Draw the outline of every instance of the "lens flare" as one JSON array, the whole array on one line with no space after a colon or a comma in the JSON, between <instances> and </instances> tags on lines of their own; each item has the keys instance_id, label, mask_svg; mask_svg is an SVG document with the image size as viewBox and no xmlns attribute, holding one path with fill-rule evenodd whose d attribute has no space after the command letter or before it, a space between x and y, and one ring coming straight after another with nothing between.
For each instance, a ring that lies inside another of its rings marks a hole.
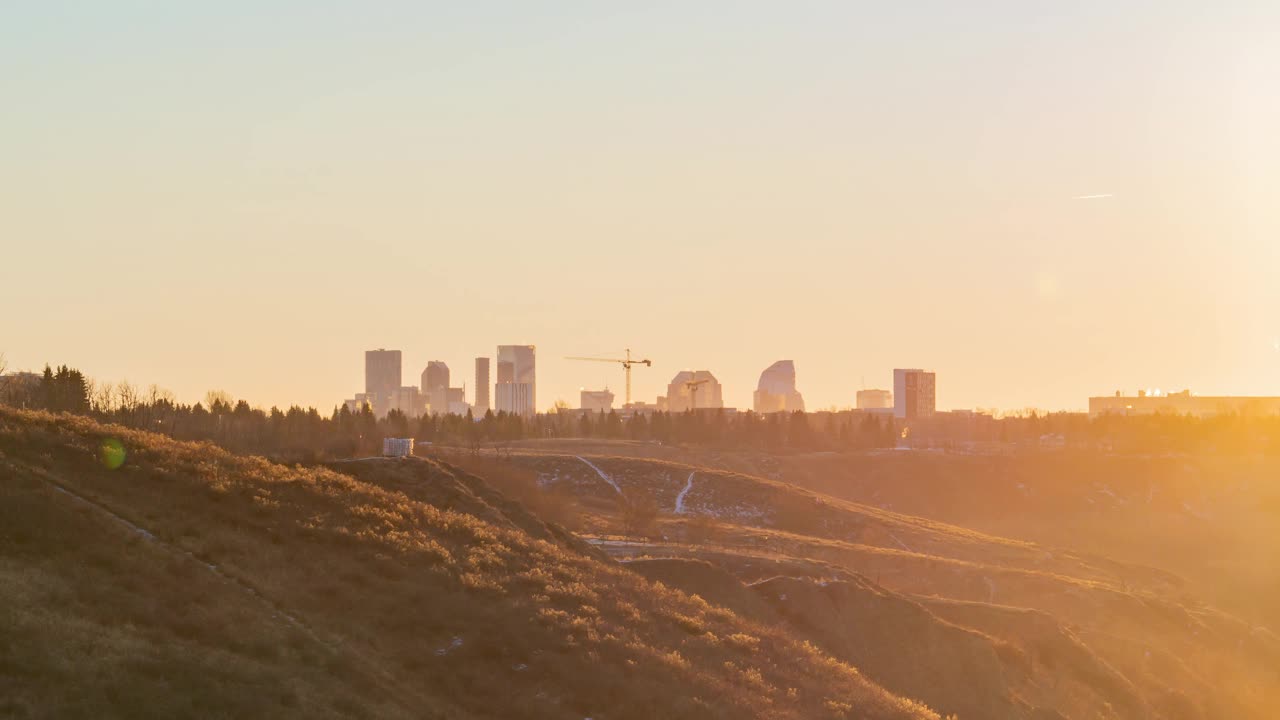
<instances>
[{"instance_id":1,"label":"lens flare","mask_svg":"<svg viewBox=\"0 0 1280 720\"><path fill-rule=\"evenodd\" d=\"M124 464L126 456L126 451L124 445L120 440L113 438L102 440L99 451L100 459L104 466L112 470L118 469Z\"/></svg>"}]
</instances>

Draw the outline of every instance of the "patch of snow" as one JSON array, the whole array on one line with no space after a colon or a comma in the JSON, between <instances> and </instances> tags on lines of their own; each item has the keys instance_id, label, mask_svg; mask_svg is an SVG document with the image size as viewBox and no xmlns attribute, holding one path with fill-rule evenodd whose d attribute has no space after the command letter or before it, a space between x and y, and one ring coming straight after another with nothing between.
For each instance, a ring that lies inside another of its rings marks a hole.
<instances>
[{"instance_id":1,"label":"patch of snow","mask_svg":"<svg viewBox=\"0 0 1280 720\"><path fill-rule=\"evenodd\" d=\"M434 653L438 656L443 656L460 647L463 645L463 640L460 636L456 636L451 639L450 644L446 647L437 649Z\"/></svg>"},{"instance_id":2,"label":"patch of snow","mask_svg":"<svg viewBox=\"0 0 1280 720\"><path fill-rule=\"evenodd\" d=\"M642 547L649 547L653 543L625 540L615 540L600 538L585 538L588 543L594 546L619 546Z\"/></svg>"},{"instance_id":3,"label":"patch of snow","mask_svg":"<svg viewBox=\"0 0 1280 720\"><path fill-rule=\"evenodd\" d=\"M914 552L893 533L888 533L889 537L895 541L902 549L909 552Z\"/></svg>"},{"instance_id":4,"label":"patch of snow","mask_svg":"<svg viewBox=\"0 0 1280 720\"><path fill-rule=\"evenodd\" d=\"M618 484L610 477L601 470L595 465L586 459L580 456L574 456L579 460L595 471L599 477L610 485L619 495L623 494Z\"/></svg>"},{"instance_id":5,"label":"patch of snow","mask_svg":"<svg viewBox=\"0 0 1280 720\"><path fill-rule=\"evenodd\" d=\"M693 480L696 470L689 474L686 484L677 497L675 503L675 514L683 514L686 512L685 503L685 499L692 487Z\"/></svg>"}]
</instances>

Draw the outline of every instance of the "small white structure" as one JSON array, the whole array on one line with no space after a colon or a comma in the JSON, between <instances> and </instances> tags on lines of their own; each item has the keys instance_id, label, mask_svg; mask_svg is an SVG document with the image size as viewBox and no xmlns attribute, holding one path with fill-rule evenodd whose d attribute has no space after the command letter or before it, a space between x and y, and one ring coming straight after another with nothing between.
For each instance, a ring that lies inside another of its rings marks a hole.
<instances>
[{"instance_id":1,"label":"small white structure","mask_svg":"<svg viewBox=\"0 0 1280 720\"><path fill-rule=\"evenodd\" d=\"M413 455L414 443L414 438L384 438L382 455L385 457L407 457Z\"/></svg>"}]
</instances>

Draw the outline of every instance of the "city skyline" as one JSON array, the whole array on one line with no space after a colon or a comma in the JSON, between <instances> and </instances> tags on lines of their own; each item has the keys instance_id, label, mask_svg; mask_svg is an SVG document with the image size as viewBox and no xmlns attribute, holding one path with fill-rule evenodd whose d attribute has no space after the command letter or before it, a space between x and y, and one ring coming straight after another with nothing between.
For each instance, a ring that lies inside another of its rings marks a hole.
<instances>
[{"instance_id":1,"label":"city skyline","mask_svg":"<svg viewBox=\"0 0 1280 720\"><path fill-rule=\"evenodd\" d=\"M500 339L517 337L540 347L539 410L586 387L623 389L621 373L550 359L643 351L656 365L633 371L635 397L655 398L679 369L710 368L725 388L725 404L749 408L760 370L781 356L797 361L808 407L850 406L859 387L886 387L893 367L929 367L943 378L938 407L1085 409L1088 396L1151 386L1224 395L1280 395L1280 233L1272 177L1280 162L1280 97L1273 90L1280 52L1265 30L1280 24L1275 4L1236 5L1218 12L1083 2L1054 13L1051 30L1038 8L1004 1L977 8L940 4L922 18L899 6L844 3L613 7L467 7L262 4L248 23L239 5L20 5L2 11L0 58L8 68L40 68L7 85L0 191L0 235L9 240L0 269L0 347L15 370L69 362L102 381L161 385L189 403L218 388L261 405L329 405L357 389L359 349L396 346L412 358L441 358L460 377ZM421 314L431 315L430 332L405 329Z\"/></svg>"},{"instance_id":2,"label":"city skyline","mask_svg":"<svg viewBox=\"0 0 1280 720\"><path fill-rule=\"evenodd\" d=\"M930 404L938 411L963 410L981 410L1000 414L1030 410L1049 412L1088 413L1097 399L1138 397L1142 396L1225 397L1246 400L1259 398L1272 399L1280 394L1263 392L1221 393L1171 384L1161 388L1150 384L1083 391L1074 405L1059 407L1031 404L1009 407L981 403L965 406L944 404L936 399L935 372L925 372L919 369L893 368L884 373L860 377L861 385L848 391L848 397L839 402L816 404L806 409L813 411L861 409L858 396L882 393L890 402L886 409L894 410L904 374L929 376L928 396ZM426 360L418 381L409 377L410 385L391 385L396 366L400 368L401 384L405 377L419 375L406 367L402 358L406 354L397 349L380 347L364 351L360 373L364 378L364 393L356 392L354 401L350 399L316 403L285 400L281 402L260 402L231 391L231 396L248 400L252 406L258 408L298 406L324 409L357 403L377 386L386 385L391 393L412 390L417 394L421 387L420 400L424 405L429 402L430 393L424 389L429 369L439 368L446 378L451 372L446 361ZM709 406L703 403L712 401L705 396L699 397L698 407L724 407L743 411L754 409L760 413L758 384L753 382L746 392L739 389L725 390L727 384L719 381L714 370L681 368L671 379L650 383L636 382L635 400L638 404L651 405L656 401L667 401L674 387L688 379L708 377L714 384L715 404ZM620 369L605 367L589 371L602 379L594 385L588 382L580 383L572 391L555 397L536 407L538 413L551 411L561 402L571 408L576 408L582 394L616 389L622 386ZM448 388L451 401L474 406L480 384L463 381L464 387ZM7 353L0 353L4 357L9 374L38 373L47 365L64 364L59 361L23 367L14 364ZM780 366L789 366L793 382L802 375L791 360L770 362L758 376L761 382ZM480 381L482 365L484 378L495 379L489 371L491 357L471 357L475 370L475 380ZM218 385L187 397L175 392L178 402L201 403L208 391L228 391L227 387ZM489 409L499 410L494 401L496 382L486 384ZM140 389L154 384L161 389L173 392L171 387L139 380L126 379ZM553 356L552 361L570 368L581 367L567 360L558 360ZM110 383L118 381L86 373L91 380ZM732 399L746 394L747 400L741 403L721 399L722 394ZM908 416L904 405L898 405L895 415L900 418ZM401 403L376 408L379 415L385 415L387 409ZM383 361L376 361L371 369L370 356L388 358ZM687 396L676 404L682 408L689 402ZM356 391L349 387L341 396L345 397ZM498 346L518 349L535 346ZM874 404L866 407L874 409L881 406ZM539 379L535 385L543 385ZM623 409L620 403L615 409Z\"/></svg>"}]
</instances>

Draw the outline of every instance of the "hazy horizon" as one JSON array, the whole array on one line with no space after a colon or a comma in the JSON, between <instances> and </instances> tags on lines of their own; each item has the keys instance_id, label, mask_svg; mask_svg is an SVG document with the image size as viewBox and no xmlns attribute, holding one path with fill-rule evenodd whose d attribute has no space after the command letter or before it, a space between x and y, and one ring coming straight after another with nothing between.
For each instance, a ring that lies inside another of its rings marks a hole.
<instances>
[{"instance_id":1,"label":"hazy horizon","mask_svg":"<svg viewBox=\"0 0 1280 720\"><path fill-rule=\"evenodd\" d=\"M448 363L455 385L473 385L472 359L505 344L537 344L539 410L606 384L623 400L621 368L562 360L565 355L615 355L627 347L656 364L633 372L635 399L653 401L679 369L710 369L723 384L725 405L748 408L761 371L778 359L793 359L808 408L852 405L860 387L891 388L895 366L936 371L939 408L1084 409L1088 396L1155 387L1209 394L1280 395L1280 219L1274 168L1280 167L1280 47L1272 41L1280 7L1259 2L1201 8L1085 3L1046 10L1008 1L970 8L945 4L657 4L621 9L585 5L224 3L212 8L128 1L87 8L50 2L0 10L0 87L5 97L0 174L0 347L13 371L66 363L99 380L161 385L189 403L218 388L258 405L332 407L363 388L363 351L380 347L403 350L405 384L414 384L429 359Z\"/></svg>"}]
</instances>

